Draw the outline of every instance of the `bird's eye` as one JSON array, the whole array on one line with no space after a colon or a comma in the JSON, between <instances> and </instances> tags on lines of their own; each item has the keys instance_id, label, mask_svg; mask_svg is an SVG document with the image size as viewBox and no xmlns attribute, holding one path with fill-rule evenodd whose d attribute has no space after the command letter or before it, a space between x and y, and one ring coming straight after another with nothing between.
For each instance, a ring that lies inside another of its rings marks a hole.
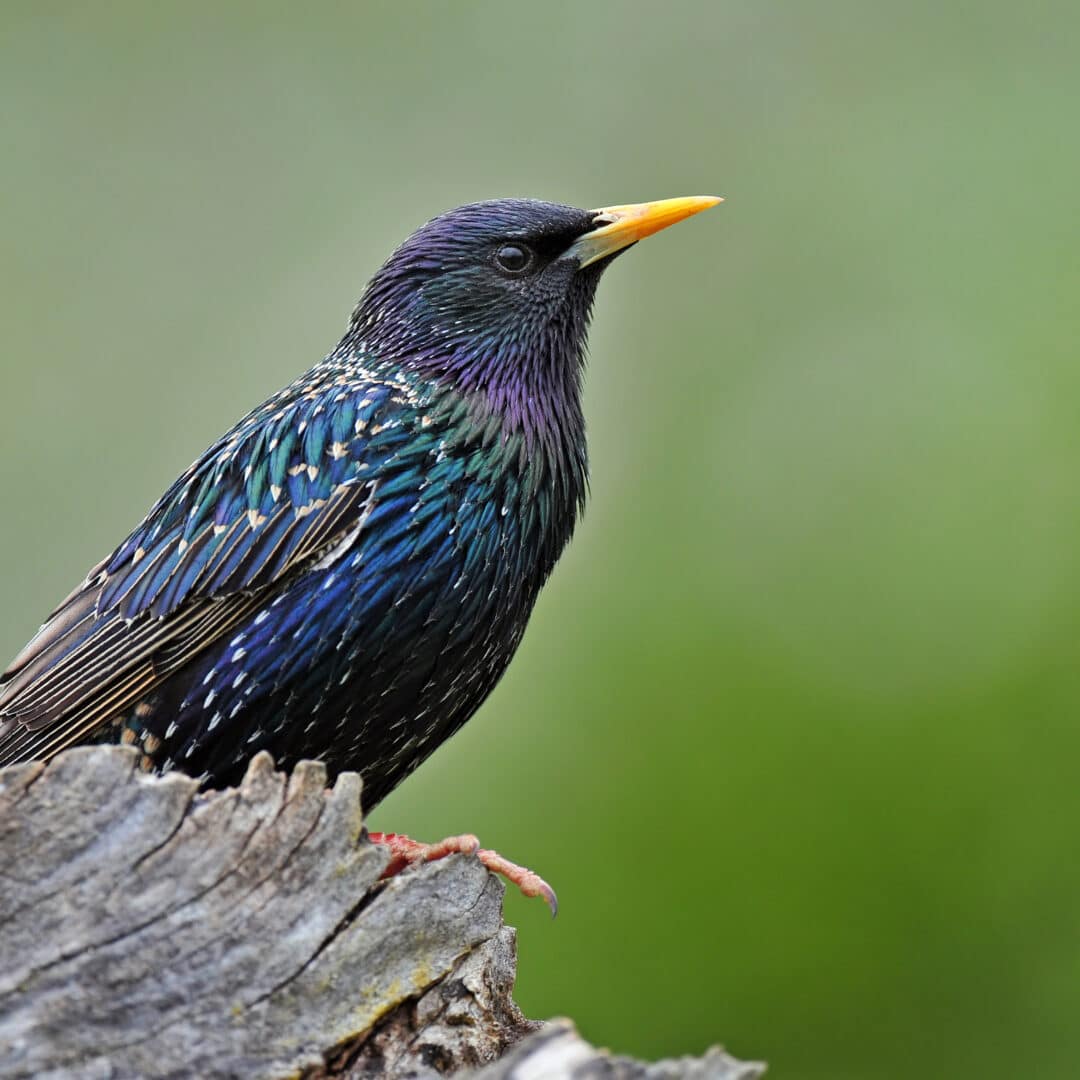
<instances>
[{"instance_id":1,"label":"bird's eye","mask_svg":"<svg viewBox=\"0 0 1080 1080\"><path fill-rule=\"evenodd\" d=\"M499 269L509 274L520 274L530 267L533 261L533 253L529 247L519 243L508 243L500 246L495 253L495 261Z\"/></svg>"}]
</instances>

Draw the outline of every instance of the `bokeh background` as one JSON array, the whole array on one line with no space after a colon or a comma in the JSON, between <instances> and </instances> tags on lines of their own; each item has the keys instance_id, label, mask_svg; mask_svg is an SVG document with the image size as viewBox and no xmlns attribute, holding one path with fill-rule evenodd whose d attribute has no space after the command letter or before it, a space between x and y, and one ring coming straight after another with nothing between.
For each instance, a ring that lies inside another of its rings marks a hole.
<instances>
[{"instance_id":1,"label":"bokeh background","mask_svg":"<svg viewBox=\"0 0 1080 1080\"><path fill-rule=\"evenodd\" d=\"M0 652L13 655L57 599L136 522L167 483L233 420L331 348L367 276L410 229L442 209L481 197L531 195L588 206L716 190L728 203L641 246L606 275L596 313L588 394L595 496L583 527L541 601L518 659L480 715L379 809L373 824L429 838L469 829L557 885L564 909L553 925L540 904L508 896L509 919L520 927L519 1001L532 1016L573 1015L590 1040L642 1056L697 1052L719 1039L741 1056L768 1058L776 1078L1075 1077L1080 1066L1080 306L1078 6L1035 2L603 3L7 3L0 14L0 364Z\"/></svg>"}]
</instances>

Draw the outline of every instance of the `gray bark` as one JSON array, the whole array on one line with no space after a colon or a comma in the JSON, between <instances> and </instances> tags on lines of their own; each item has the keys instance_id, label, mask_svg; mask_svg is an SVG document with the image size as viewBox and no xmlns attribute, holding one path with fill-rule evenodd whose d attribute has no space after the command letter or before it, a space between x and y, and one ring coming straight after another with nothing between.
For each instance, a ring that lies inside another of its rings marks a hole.
<instances>
[{"instance_id":1,"label":"gray bark","mask_svg":"<svg viewBox=\"0 0 1080 1080\"><path fill-rule=\"evenodd\" d=\"M363 836L359 776L343 773L328 791L322 766L304 762L289 776L276 772L267 754L255 757L240 788L201 794L195 781L175 772L159 778L139 772L137 752L119 747L82 747L65 752L46 766L36 763L0 769L0 1077L433 1077L480 1067L480 1077L693 1077L750 1080L762 1071L715 1051L701 1059L645 1066L595 1052L564 1021L544 1026L524 1018L511 998L516 966L514 931L501 923L503 885L471 857L455 856L379 881L387 855Z\"/></svg>"}]
</instances>

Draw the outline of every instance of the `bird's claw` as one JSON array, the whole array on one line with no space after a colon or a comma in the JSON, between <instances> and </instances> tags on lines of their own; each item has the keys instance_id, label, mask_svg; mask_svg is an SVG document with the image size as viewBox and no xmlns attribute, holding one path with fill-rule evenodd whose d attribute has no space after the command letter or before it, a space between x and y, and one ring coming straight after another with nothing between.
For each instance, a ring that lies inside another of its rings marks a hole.
<instances>
[{"instance_id":1,"label":"bird's claw","mask_svg":"<svg viewBox=\"0 0 1080 1080\"><path fill-rule=\"evenodd\" d=\"M402 834L373 832L368 834L368 839L389 849L392 857L381 875L383 879L393 876L412 865L434 861L452 854L475 855L486 868L516 886L525 897L542 897L554 917L558 910L557 896L551 886L538 875L527 868L511 862L492 850L480 848L478 837L472 834L452 836L431 844L422 843Z\"/></svg>"},{"instance_id":2,"label":"bird's claw","mask_svg":"<svg viewBox=\"0 0 1080 1080\"><path fill-rule=\"evenodd\" d=\"M475 853L488 870L503 877L508 881L516 885L525 897L542 897L549 908L554 919L558 912L558 900L555 892L551 886L537 874L527 868L511 862L492 850L482 848Z\"/></svg>"}]
</instances>

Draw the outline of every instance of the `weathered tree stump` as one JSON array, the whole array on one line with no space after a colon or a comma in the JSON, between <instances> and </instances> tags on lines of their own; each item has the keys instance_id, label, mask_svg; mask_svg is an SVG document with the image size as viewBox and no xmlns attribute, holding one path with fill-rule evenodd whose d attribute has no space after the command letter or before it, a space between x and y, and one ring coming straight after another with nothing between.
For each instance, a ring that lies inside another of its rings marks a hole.
<instances>
[{"instance_id":1,"label":"weathered tree stump","mask_svg":"<svg viewBox=\"0 0 1080 1080\"><path fill-rule=\"evenodd\" d=\"M563 1020L545 1026L525 1019L511 998L516 963L514 930L502 924L503 885L473 857L454 856L379 882L387 853L363 837L359 776L344 773L328 791L322 766L304 762L289 776L276 772L267 754L255 757L240 788L206 793L181 773L154 778L137 770L138 753L122 747L84 747L67 751L46 766L36 763L0 769L0 1077L434 1077L479 1067L481 1077L690 1077L750 1080L764 1071L714 1050L701 1059L643 1065L592 1050Z\"/></svg>"}]
</instances>

